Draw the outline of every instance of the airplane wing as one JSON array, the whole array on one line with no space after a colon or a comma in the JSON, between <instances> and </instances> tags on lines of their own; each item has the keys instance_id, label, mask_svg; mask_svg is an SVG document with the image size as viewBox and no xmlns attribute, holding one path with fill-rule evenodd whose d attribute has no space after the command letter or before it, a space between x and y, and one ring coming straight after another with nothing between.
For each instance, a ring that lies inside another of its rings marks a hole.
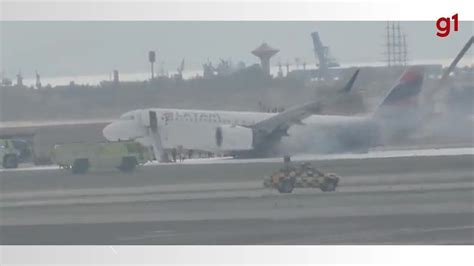
<instances>
[{"instance_id":1,"label":"airplane wing","mask_svg":"<svg viewBox=\"0 0 474 266\"><path fill-rule=\"evenodd\" d=\"M319 110L319 103L315 102L311 102L298 106L293 107L282 112L265 120L259 122L250 127L253 129L253 137L254 148L267 145L266 143L271 143L275 141L279 141L283 136L288 136L288 130L292 125L299 124L303 124L302 120L308 117Z\"/></svg>"},{"instance_id":2,"label":"airplane wing","mask_svg":"<svg viewBox=\"0 0 474 266\"><path fill-rule=\"evenodd\" d=\"M297 124L302 125L302 120L320 111L321 107L319 102L313 101L314 102L309 102L299 106L295 106L265 120L259 122L253 125L252 128L256 134L256 138L263 138L269 135L273 134L278 133L282 135L287 135L287 130L293 125ZM358 68L349 80L342 89L341 91L348 92L351 90L359 73L359 69Z\"/></svg>"},{"instance_id":3,"label":"airplane wing","mask_svg":"<svg viewBox=\"0 0 474 266\"><path fill-rule=\"evenodd\" d=\"M319 102L308 102L308 103L290 108L278 114L267 119L257 123L252 126L252 129L260 134L270 134L273 132L282 130L286 131L289 127L295 124L303 124L302 120L317 112L319 109Z\"/></svg>"}]
</instances>

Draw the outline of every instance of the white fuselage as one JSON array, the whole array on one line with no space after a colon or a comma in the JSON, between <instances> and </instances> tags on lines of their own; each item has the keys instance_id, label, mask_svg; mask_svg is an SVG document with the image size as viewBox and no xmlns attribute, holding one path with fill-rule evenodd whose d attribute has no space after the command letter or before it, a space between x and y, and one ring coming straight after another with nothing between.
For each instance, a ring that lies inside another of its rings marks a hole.
<instances>
[{"instance_id":1,"label":"white fuselage","mask_svg":"<svg viewBox=\"0 0 474 266\"><path fill-rule=\"evenodd\" d=\"M152 111L156 113L158 131L163 149L179 148L214 152L223 151L222 147L216 144L216 129L225 126L233 130L233 125L241 129L232 141L236 142L235 150L249 150L254 149L248 139L250 136L246 132L250 126L276 115L276 113L249 112L172 109L143 109L131 111L123 115L120 119L104 128L104 136L111 141L135 139L147 145L151 145L147 123L148 116L146 114ZM289 136L282 139L279 148L284 148L286 152L308 151L317 152L330 152L342 150L349 150L360 147L367 149L367 144L374 135L370 116L346 116L312 115L302 121L303 125L292 125L288 131ZM235 148L224 149L224 151L230 151Z\"/></svg>"}]
</instances>

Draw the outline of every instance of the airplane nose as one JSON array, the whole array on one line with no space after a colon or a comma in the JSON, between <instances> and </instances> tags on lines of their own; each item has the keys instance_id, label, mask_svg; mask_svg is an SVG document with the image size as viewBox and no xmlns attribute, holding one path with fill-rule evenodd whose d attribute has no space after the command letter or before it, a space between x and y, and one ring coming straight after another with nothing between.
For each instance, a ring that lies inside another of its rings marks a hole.
<instances>
[{"instance_id":1,"label":"airplane nose","mask_svg":"<svg viewBox=\"0 0 474 266\"><path fill-rule=\"evenodd\" d=\"M116 128L115 123L112 123L104 127L102 132L104 137L109 141L118 141L118 138L116 133L117 129Z\"/></svg>"},{"instance_id":2,"label":"airplane nose","mask_svg":"<svg viewBox=\"0 0 474 266\"><path fill-rule=\"evenodd\" d=\"M113 122L106 126L104 128L102 131L103 135L108 141L131 140L139 137L143 137L143 133L140 129L138 125L131 121L117 121Z\"/></svg>"}]
</instances>

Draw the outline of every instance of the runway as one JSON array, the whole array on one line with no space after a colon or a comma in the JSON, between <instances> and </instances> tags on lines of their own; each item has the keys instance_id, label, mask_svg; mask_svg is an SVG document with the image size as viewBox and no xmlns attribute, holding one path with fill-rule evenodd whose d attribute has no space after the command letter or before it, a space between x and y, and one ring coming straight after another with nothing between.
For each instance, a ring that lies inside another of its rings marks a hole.
<instances>
[{"instance_id":1,"label":"runway","mask_svg":"<svg viewBox=\"0 0 474 266\"><path fill-rule=\"evenodd\" d=\"M417 157L321 159L312 162L326 172L335 172L343 177L337 192L326 193L313 189L300 189L287 196L261 187L261 177L280 166L277 162L265 161L246 163L155 165L144 167L130 175L110 171L78 176L54 169L33 171L6 171L1 174L0 235L2 244L103 244L110 245L133 244L474 244L474 154Z\"/></svg>"}]
</instances>

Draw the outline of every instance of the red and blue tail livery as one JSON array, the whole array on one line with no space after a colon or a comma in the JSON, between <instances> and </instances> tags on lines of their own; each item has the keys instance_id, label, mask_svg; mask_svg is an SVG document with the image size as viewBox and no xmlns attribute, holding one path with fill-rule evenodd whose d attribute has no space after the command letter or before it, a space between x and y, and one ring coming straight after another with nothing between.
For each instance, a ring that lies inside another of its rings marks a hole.
<instances>
[{"instance_id":1,"label":"red and blue tail livery","mask_svg":"<svg viewBox=\"0 0 474 266\"><path fill-rule=\"evenodd\" d=\"M380 107L387 106L395 106L399 105L406 106L416 106L418 101L418 95L420 94L423 83L424 71L423 67L415 66L411 67L405 71L399 80L398 84L394 86L382 103Z\"/></svg>"}]
</instances>

